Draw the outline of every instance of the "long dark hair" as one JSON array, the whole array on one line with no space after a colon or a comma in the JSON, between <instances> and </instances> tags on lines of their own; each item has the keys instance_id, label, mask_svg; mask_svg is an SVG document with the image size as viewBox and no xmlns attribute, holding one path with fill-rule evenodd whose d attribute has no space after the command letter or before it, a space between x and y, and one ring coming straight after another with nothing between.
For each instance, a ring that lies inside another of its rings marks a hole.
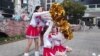
<instances>
[{"instance_id":1,"label":"long dark hair","mask_svg":"<svg viewBox=\"0 0 100 56\"><path fill-rule=\"evenodd\" d=\"M36 6L34 12L38 12L36 11L41 7L43 6Z\"/></svg>"}]
</instances>

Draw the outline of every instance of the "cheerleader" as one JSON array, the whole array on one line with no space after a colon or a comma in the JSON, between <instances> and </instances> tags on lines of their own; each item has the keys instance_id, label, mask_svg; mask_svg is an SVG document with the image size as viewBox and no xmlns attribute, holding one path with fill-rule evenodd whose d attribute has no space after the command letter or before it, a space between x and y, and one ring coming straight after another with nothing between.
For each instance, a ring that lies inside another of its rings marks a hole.
<instances>
[{"instance_id":1,"label":"cheerleader","mask_svg":"<svg viewBox=\"0 0 100 56\"><path fill-rule=\"evenodd\" d=\"M46 31L46 28L45 30L46 32L44 34L44 40L43 38L44 42L44 47L43 56L60 56L58 55L63 56L67 56L66 53L67 51L71 51L71 48L63 46L62 43L62 41L64 38L63 34L60 32L59 28L53 25L52 23L53 22L49 20L47 23L48 27L49 26Z\"/></svg>"},{"instance_id":2,"label":"cheerleader","mask_svg":"<svg viewBox=\"0 0 100 56\"><path fill-rule=\"evenodd\" d=\"M35 47L35 56L39 56L39 51L38 53L39 49L38 51L39 47L39 42L40 34L43 28L44 23L43 22L41 18L41 15L44 14L49 13L46 11L47 12L42 12L42 7L40 6L36 6L35 10L32 16L32 18L30 24L27 29L26 32L26 37L28 41L27 46L26 45L24 56L29 56L28 51L29 53L29 49L31 46L34 39Z\"/></svg>"},{"instance_id":3,"label":"cheerleader","mask_svg":"<svg viewBox=\"0 0 100 56\"><path fill-rule=\"evenodd\" d=\"M60 31L58 27L54 26L52 29L51 35L52 39L53 51L55 52L55 56L60 56L58 55L63 56L67 56L66 53L67 51L71 51L72 49L67 46L66 47L62 45L62 41L64 40L64 36L63 35Z\"/></svg>"},{"instance_id":4,"label":"cheerleader","mask_svg":"<svg viewBox=\"0 0 100 56\"><path fill-rule=\"evenodd\" d=\"M55 56L55 53L52 48L52 44L50 34L53 24L53 23L50 19L48 22L47 20L47 25L48 25L47 29L45 29L43 37L44 42L43 55L44 56Z\"/></svg>"}]
</instances>

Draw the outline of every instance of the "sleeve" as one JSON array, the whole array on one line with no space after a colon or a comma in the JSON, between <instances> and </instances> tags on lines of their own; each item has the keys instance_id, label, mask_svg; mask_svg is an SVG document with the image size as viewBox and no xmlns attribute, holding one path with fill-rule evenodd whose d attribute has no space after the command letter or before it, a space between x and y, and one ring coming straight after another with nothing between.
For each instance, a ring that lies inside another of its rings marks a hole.
<instances>
[{"instance_id":1,"label":"sleeve","mask_svg":"<svg viewBox=\"0 0 100 56\"><path fill-rule=\"evenodd\" d=\"M33 13L32 18L30 24L31 25L34 27L36 27L37 24L35 20L35 17L41 15L48 13L49 13L49 11L45 11L43 12L37 12Z\"/></svg>"},{"instance_id":2,"label":"sleeve","mask_svg":"<svg viewBox=\"0 0 100 56\"><path fill-rule=\"evenodd\" d=\"M50 12L48 11L45 11L41 12L36 12L32 14L35 16L47 14Z\"/></svg>"},{"instance_id":3,"label":"sleeve","mask_svg":"<svg viewBox=\"0 0 100 56\"><path fill-rule=\"evenodd\" d=\"M47 21L50 23L48 28L44 34L44 37L49 35L50 32L52 28L53 24L53 22L51 21Z\"/></svg>"},{"instance_id":4,"label":"sleeve","mask_svg":"<svg viewBox=\"0 0 100 56\"><path fill-rule=\"evenodd\" d=\"M49 13L41 15L42 19L47 20L48 19L52 19L51 15L52 14Z\"/></svg>"},{"instance_id":5,"label":"sleeve","mask_svg":"<svg viewBox=\"0 0 100 56\"><path fill-rule=\"evenodd\" d=\"M43 36L44 43L44 47L50 47L51 49L52 44L49 38L48 38L52 28L53 24L53 22L50 22L48 29L46 31Z\"/></svg>"}]
</instances>

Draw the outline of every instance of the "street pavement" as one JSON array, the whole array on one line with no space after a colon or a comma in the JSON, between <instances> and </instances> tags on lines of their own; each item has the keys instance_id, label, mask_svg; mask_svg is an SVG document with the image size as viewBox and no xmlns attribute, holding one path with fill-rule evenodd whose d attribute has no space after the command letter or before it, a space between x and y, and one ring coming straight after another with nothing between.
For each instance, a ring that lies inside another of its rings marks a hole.
<instances>
[{"instance_id":1,"label":"street pavement","mask_svg":"<svg viewBox=\"0 0 100 56\"><path fill-rule=\"evenodd\" d=\"M95 28L88 30L90 29L86 28L84 30L77 32L74 33L74 37L73 40L66 42L65 45L67 45L71 47L72 47L73 51L69 53L68 52L68 56L94 56L92 55L96 56L94 55L99 56L100 56L100 29L96 28L98 27L93 27Z\"/></svg>"},{"instance_id":2,"label":"street pavement","mask_svg":"<svg viewBox=\"0 0 100 56\"><path fill-rule=\"evenodd\" d=\"M83 30L79 30L81 31L74 32L74 38L72 40L66 41L65 39L64 44L65 45L66 45L72 48L73 49L72 52L68 52L67 55L70 56L94 56L92 55L96 56L94 55L99 56L100 54L100 29L96 28L98 27L94 27L94 28L89 30L88 27ZM21 40L23 41L19 41L15 42L2 45L0 45L0 56L23 56L24 49L26 45L26 40ZM34 56L34 42L33 45L30 50L30 56Z\"/></svg>"},{"instance_id":3,"label":"street pavement","mask_svg":"<svg viewBox=\"0 0 100 56\"><path fill-rule=\"evenodd\" d=\"M17 56L22 55L26 46L27 42L27 40L21 40L23 41L19 41L15 42L2 45L0 45L0 56ZM32 45L32 48L31 46L30 51L34 48L34 45Z\"/></svg>"}]
</instances>

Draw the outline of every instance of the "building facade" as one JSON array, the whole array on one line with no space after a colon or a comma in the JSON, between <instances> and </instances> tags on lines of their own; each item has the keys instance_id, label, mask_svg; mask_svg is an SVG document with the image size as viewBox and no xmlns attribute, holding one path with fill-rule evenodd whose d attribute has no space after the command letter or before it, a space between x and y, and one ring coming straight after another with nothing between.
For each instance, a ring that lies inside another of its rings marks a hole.
<instances>
[{"instance_id":1,"label":"building facade","mask_svg":"<svg viewBox=\"0 0 100 56\"><path fill-rule=\"evenodd\" d=\"M23 10L24 11L25 10L29 12L30 13L32 13L37 5L39 5L43 6L45 10L49 10L50 7L52 3L56 2L60 2L59 3L63 1L64 0L0 0L0 10L4 10L6 11L4 12L8 11L9 12L14 12L11 14L18 13L16 14L21 14ZM6 9L4 9L4 8L5 8ZM9 10L10 10L11 11L9 11Z\"/></svg>"},{"instance_id":2,"label":"building facade","mask_svg":"<svg viewBox=\"0 0 100 56\"><path fill-rule=\"evenodd\" d=\"M92 19L93 23L93 24L97 25L100 20L100 0L74 0L72 1L78 2L84 5L84 7L85 5L87 9L85 10L85 14L86 15L82 16L88 18L85 20L89 21L90 20L91 21Z\"/></svg>"},{"instance_id":3,"label":"building facade","mask_svg":"<svg viewBox=\"0 0 100 56\"><path fill-rule=\"evenodd\" d=\"M45 10L49 10L50 6L51 8L52 3L56 2L60 3L64 0L41 0L41 4L44 8Z\"/></svg>"},{"instance_id":4,"label":"building facade","mask_svg":"<svg viewBox=\"0 0 100 56\"><path fill-rule=\"evenodd\" d=\"M14 14L14 0L0 0L0 11L2 11L2 14L5 16L12 16L10 15Z\"/></svg>"}]
</instances>

